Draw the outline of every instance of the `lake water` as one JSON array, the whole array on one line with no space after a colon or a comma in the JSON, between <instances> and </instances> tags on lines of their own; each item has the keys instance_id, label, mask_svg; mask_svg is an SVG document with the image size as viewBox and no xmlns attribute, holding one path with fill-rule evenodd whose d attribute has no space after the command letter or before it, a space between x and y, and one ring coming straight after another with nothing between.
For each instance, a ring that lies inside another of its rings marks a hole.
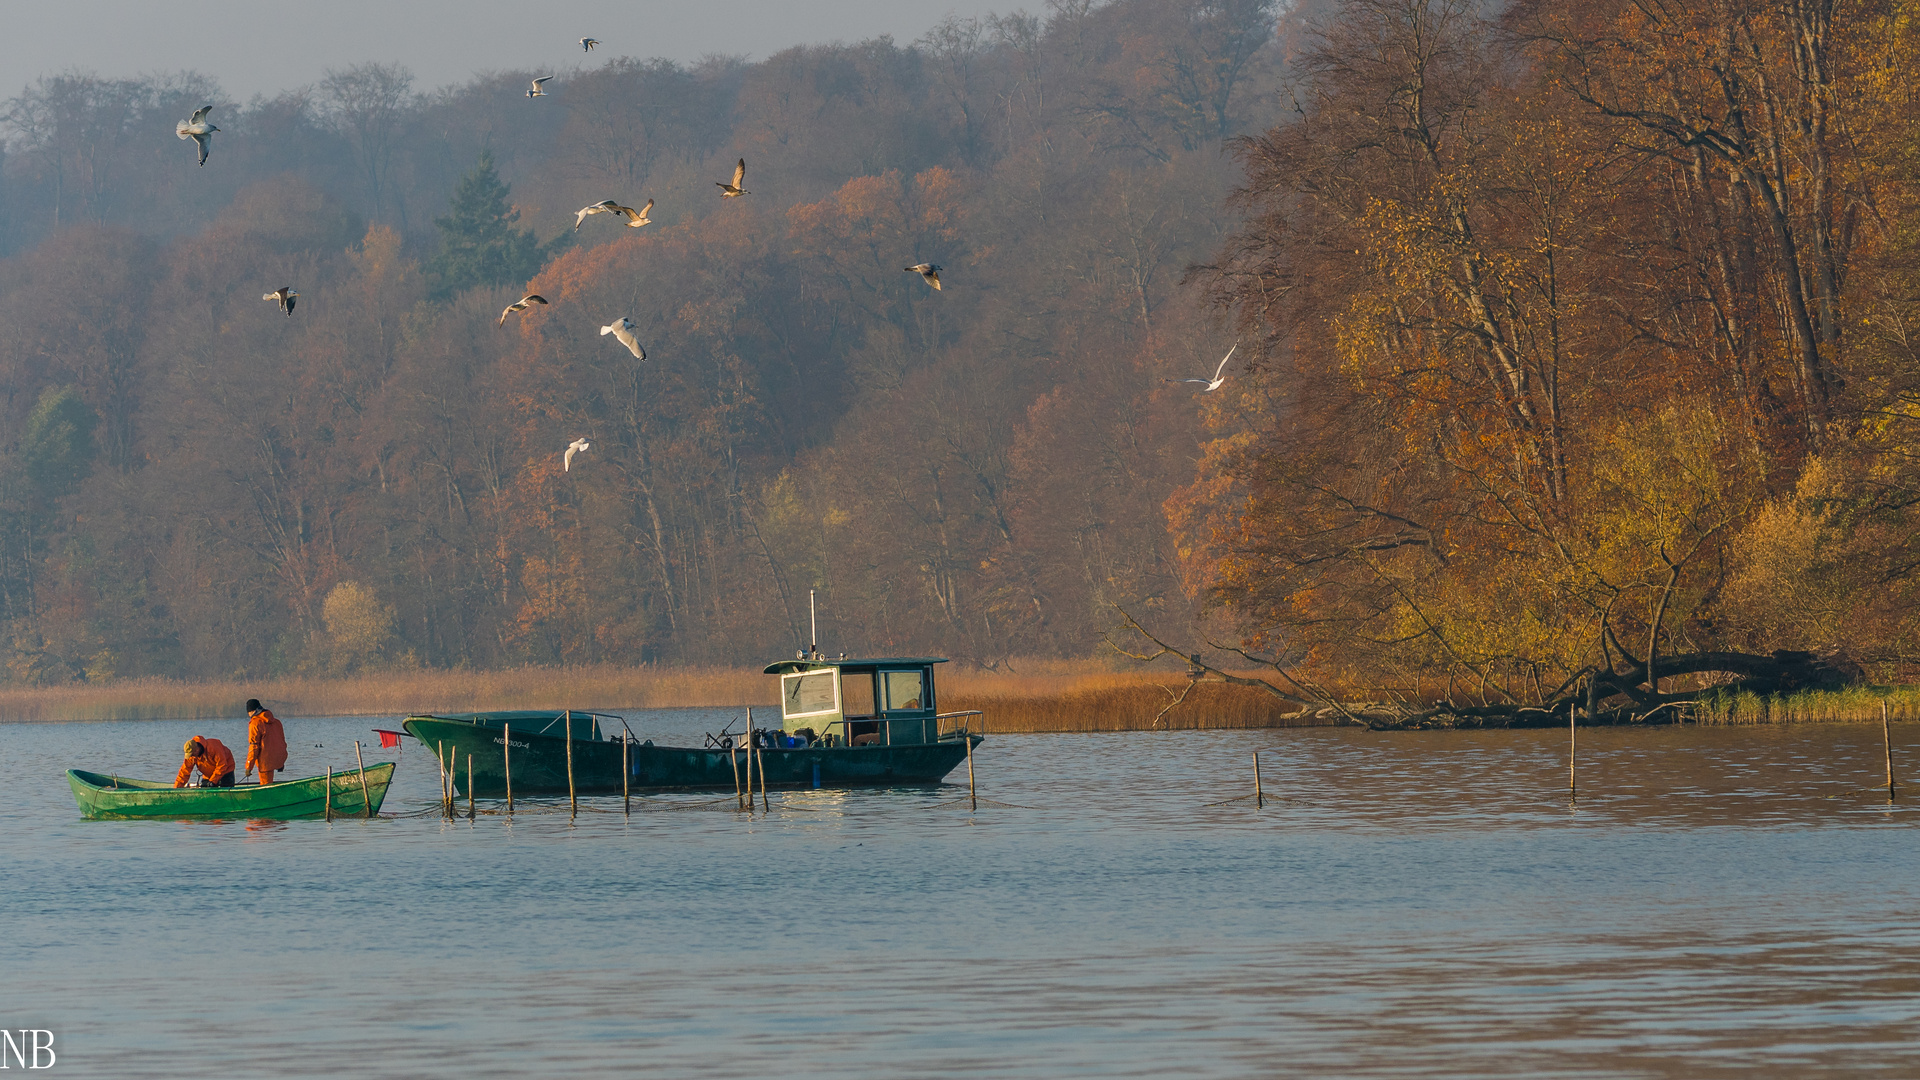
<instances>
[{"instance_id":1,"label":"lake water","mask_svg":"<svg viewBox=\"0 0 1920 1080\"><path fill-rule=\"evenodd\" d=\"M1912 802L1887 803L1878 725L1581 731L1579 800L1568 803L1566 732L1372 733L1341 729L989 737L977 756L982 806L968 811L963 767L943 789L772 793L772 812L747 815L701 795L637 800L631 818L602 798L571 822L561 799L452 823L437 815L434 761L409 739L382 819L276 823L82 822L62 774L68 766L170 779L184 738L201 732L245 748L240 720L0 726L5 835L0 1027L52 1029L60 1076L563 1076L864 1077L1265 1076L1920 1076L1920 836ZM352 741L394 722L363 719L289 720L292 776L352 765ZM636 732L666 742L720 729L727 710L628 713ZM1894 727L1896 769L1913 768L1920 802L1920 732ZM1222 802L1249 793L1257 749L1269 800Z\"/></svg>"}]
</instances>

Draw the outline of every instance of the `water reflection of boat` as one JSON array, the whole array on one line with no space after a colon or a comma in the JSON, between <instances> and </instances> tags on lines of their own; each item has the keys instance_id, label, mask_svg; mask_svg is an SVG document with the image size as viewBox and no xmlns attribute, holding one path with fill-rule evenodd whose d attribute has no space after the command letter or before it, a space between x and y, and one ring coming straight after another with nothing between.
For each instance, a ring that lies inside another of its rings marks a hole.
<instances>
[{"instance_id":1,"label":"water reflection of boat","mask_svg":"<svg viewBox=\"0 0 1920 1080\"><path fill-rule=\"evenodd\" d=\"M329 798L334 816L346 817L377 814L392 778L394 763L382 762L365 768L265 785L241 784L228 788L206 787L173 787L170 782L141 780L69 769L67 776L83 815L92 818L290 819L326 817Z\"/></svg>"},{"instance_id":2,"label":"water reflection of boat","mask_svg":"<svg viewBox=\"0 0 1920 1080\"><path fill-rule=\"evenodd\" d=\"M977 712L939 713L933 671L944 658L827 659L814 654L768 666L764 671L781 679L781 727L743 733L738 746L731 736L710 737L705 747L661 746L635 736L624 722L607 714L570 711L527 711L409 716L402 724L407 732L452 765L455 785L466 794L470 767L473 793L494 798L506 793L509 777L514 794L567 793L569 766L575 792L617 793L626 790L734 790L745 771L749 738L757 750L755 769L769 789L936 784L963 761L982 737L968 729Z\"/></svg>"}]
</instances>

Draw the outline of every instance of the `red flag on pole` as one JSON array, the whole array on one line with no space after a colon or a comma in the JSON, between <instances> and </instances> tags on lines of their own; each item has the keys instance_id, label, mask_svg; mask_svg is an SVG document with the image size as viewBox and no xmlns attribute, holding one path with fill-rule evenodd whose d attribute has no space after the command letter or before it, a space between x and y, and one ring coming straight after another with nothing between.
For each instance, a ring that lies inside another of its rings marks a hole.
<instances>
[{"instance_id":1,"label":"red flag on pole","mask_svg":"<svg viewBox=\"0 0 1920 1080\"><path fill-rule=\"evenodd\" d=\"M382 748L391 748L399 746L403 732L392 731L384 729L373 729L380 737Z\"/></svg>"}]
</instances>

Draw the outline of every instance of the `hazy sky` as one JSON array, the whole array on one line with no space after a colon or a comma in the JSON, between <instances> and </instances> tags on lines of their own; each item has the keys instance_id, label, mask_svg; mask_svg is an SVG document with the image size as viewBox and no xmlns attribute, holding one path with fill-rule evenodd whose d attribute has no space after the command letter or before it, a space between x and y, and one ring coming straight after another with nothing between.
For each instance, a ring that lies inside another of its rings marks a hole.
<instances>
[{"instance_id":1,"label":"hazy sky","mask_svg":"<svg viewBox=\"0 0 1920 1080\"><path fill-rule=\"evenodd\" d=\"M260 0L48 0L10 18L0 40L0 100L41 76L80 68L111 77L192 69L215 77L227 94L239 101L317 81L326 70L364 61L398 62L411 69L421 90L465 81L478 71L559 67L624 55L692 60L709 53L746 54L757 59L791 45L855 40L886 34L907 43L951 13L963 17L1042 7L1040 0L732 0L721 2L638 0L323 0L271 3ZM604 42L589 58L576 42L587 35Z\"/></svg>"}]
</instances>

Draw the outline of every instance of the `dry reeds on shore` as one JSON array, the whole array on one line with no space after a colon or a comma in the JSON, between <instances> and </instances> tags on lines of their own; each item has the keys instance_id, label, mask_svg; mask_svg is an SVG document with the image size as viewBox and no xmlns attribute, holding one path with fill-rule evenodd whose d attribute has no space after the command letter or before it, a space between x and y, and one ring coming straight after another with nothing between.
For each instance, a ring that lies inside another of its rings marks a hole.
<instances>
[{"instance_id":1,"label":"dry reeds on shore","mask_svg":"<svg viewBox=\"0 0 1920 1080\"><path fill-rule=\"evenodd\" d=\"M1196 684L1177 705L1173 704L1188 683L1178 675L1138 671L1083 674L1027 675L961 670L942 680L942 710L982 709L985 732L1069 732L1262 728L1316 725L1322 721L1287 717L1297 706L1257 689L1210 682Z\"/></svg>"},{"instance_id":2,"label":"dry reeds on shore","mask_svg":"<svg viewBox=\"0 0 1920 1080\"><path fill-rule=\"evenodd\" d=\"M487 671L443 670L371 673L339 678L299 677L199 682L146 678L52 687L0 689L0 721L52 721L101 719L238 718L246 699L257 698L282 716L403 715L418 711L449 712L525 708L601 709L757 705L775 703L777 695L773 680L756 669L695 667L665 668L598 665L577 667L524 667Z\"/></svg>"},{"instance_id":3,"label":"dry reeds on shore","mask_svg":"<svg viewBox=\"0 0 1920 1080\"><path fill-rule=\"evenodd\" d=\"M1694 709L1694 721L1707 725L1865 722L1881 720L1883 703L1891 720L1920 719L1920 688L1859 686L1840 690L1815 690L1773 695L1760 695L1737 692L1717 694L1702 700Z\"/></svg>"},{"instance_id":4,"label":"dry reeds on shore","mask_svg":"<svg viewBox=\"0 0 1920 1080\"><path fill-rule=\"evenodd\" d=\"M53 687L0 689L0 721L15 722L114 719L194 719L239 718L244 700L256 696L282 716L379 715L523 708L629 709L777 704L777 682L756 668L597 666L564 668L524 667L483 672L450 670L371 673L339 678L302 677L192 682L153 677ZM950 666L940 673L942 711L983 710L973 729L1001 733L1263 728L1290 725L1288 703L1258 690L1213 683L1196 685L1176 707L1169 708L1187 684L1179 675L1141 671L1086 671L1058 661L1030 673L999 672Z\"/></svg>"}]
</instances>

